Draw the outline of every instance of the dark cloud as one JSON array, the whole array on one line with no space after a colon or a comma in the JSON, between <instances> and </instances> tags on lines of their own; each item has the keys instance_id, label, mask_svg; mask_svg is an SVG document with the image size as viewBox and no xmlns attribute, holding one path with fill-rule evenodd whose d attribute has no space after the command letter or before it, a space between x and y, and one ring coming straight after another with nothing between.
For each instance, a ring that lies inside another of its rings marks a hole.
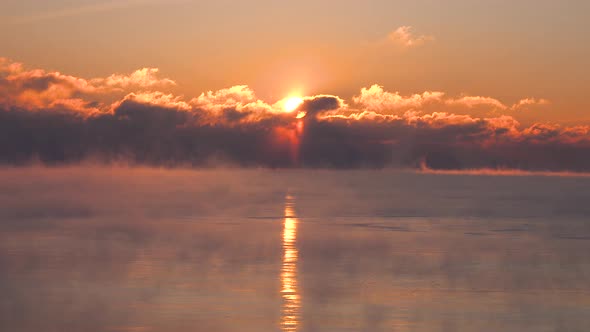
<instances>
[{"instance_id":1,"label":"dark cloud","mask_svg":"<svg viewBox=\"0 0 590 332\"><path fill-rule=\"evenodd\" d=\"M306 113L308 117L315 116L322 112L330 111L339 109L342 105L342 101L338 98L334 96L321 95L306 100L300 105L298 109Z\"/></svg>"},{"instance_id":2,"label":"dark cloud","mask_svg":"<svg viewBox=\"0 0 590 332\"><path fill-rule=\"evenodd\" d=\"M166 166L207 166L220 163L243 166L286 167L373 168L392 167L461 170L478 168L590 172L590 126L565 127L539 123L524 129L512 116L478 117L450 112L453 107L471 108L475 105L509 112L512 108L490 97L469 96L458 99L447 98L442 92L430 92L406 97L384 91L380 85L361 90L361 96L353 98L354 107L347 106L338 96L322 95L305 98L295 113L285 113L281 101L273 105L258 100L251 89L243 85L204 94L185 102L180 96L145 89L174 84L172 80L156 78L157 69L144 68L127 76L119 75L89 80L41 70L25 71L22 66L0 58L0 163L18 165L37 161L48 164L67 164L90 160L107 163L124 161L134 164ZM525 99L522 104L534 104L535 99ZM431 111L436 106L442 110Z\"/></svg>"},{"instance_id":3,"label":"dark cloud","mask_svg":"<svg viewBox=\"0 0 590 332\"><path fill-rule=\"evenodd\" d=\"M46 76L42 77L35 77L31 78L27 81L23 82L22 88L27 89L31 89L37 91L43 91L48 89L50 85L56 82L57 82L56 78L52 76Z\"/></svg>"},{"instance_id":4,"label":"dark cloud","mask_svg":"<svg viewBox=\"0 0 590 332\"><path fill-rule=\"evenodd\" d=\"M486 120L474 120L455 122L450 119L436 122L421 118L416 124L407 119L376 120L367 118L354 119L318 116L321 112L336 107L336 99L320 97L306 102L305 110L317 115L303 119L287 118L279 114L256 121L241 121L249 114L230 108L223 110L217 123L211 123L209 113L197 109L191 111L127 100L121 103L110 113L86 116L64 110L34 111L16 108L0 110L0 162L7 164L24 164L34 160L49 164L74 163L89 159L105 162L121 160L139 164L173 166L179 165L202 166L210 165L213 160L226 162L241 166L292 167L378 168L385 167L425 167L437 169L508 168L529 170L576 171L590 171L590 146L586 133L577 133L565 128L536 125L521 132ZM284 129L278 136L276 128Z\"/></svg>"}]
</instances>

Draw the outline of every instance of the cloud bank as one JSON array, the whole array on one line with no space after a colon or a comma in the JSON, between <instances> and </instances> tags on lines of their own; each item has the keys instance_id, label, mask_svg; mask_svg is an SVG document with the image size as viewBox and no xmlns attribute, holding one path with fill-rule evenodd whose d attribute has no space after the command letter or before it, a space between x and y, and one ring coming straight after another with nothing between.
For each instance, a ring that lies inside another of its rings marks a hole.
<instances>
[{"instance_id":1,"label":"cloud bank","mask_svg":"<svg viewBox=\"0 0 590 332\"><path fill-rule=\"evenodd\" d=\"M452 170L477 169L506 169L585 172L590 171L590 129L587 125L566 127L544 123L522 126L513 116L524 108L547 107L549 100L526 97L512 105L488 96L448 96L445 92L429 91L408 96L386 91L379 85L363 88L349 103L335 95L307 96L295 112L284 112L282 100L271 104L257 98L253 90L244 85L203 93L192 99L172 94L167 89L176 84L173 80L159 77L158 69L144 68L129 74L114 74L105 78L86 79L38 69L28 70L18 63L0 58L0 164L21 165L37 162L53 165L76 163L91 160L104 163L125 161L134 164L166 166L207 166L218 163L252 167L282 167L373 168L389 167Z\"/></svg>"}]
</instances>

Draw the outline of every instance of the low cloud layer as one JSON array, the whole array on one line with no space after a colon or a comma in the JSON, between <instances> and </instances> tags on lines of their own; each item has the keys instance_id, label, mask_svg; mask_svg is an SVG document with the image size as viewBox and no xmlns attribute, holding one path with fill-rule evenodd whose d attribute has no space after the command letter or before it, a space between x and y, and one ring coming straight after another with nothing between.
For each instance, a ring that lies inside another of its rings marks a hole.
<instances>
[{"instance_id":1,"label":"low cloud layer","mask_svg":"<svg viewBox=\"0 0 590 332\"><path fill-rule=\"evenodd\" d=\"M176 84L173 80L160 77L157 69L147 67L128 74L114 74L105 78L86 79L38 69L29 71L23 65L0 58L0 164L20 165L36 162L51 164L66 164L86 161L111 162L166 166L205 166L221 164L260 167L327 167L331 168L388 167L442 169L509 169L555 171L590 171L590 135L588 126L563 127L558 125L541 123L523 127L514 116L522 111L533 112L535 108L550 107L550 102L541 98L526 96L512 105L488 96L450 96L443 92L431 91L405 96L376 85L364 88L348 102L334 95L306 96L295 111L287 112L283 109L284 101L268 103L257 98L255 92L245 85L204 93L194 98L187 98L170 93L168 89Z\"/></svg>"}]
</instances>

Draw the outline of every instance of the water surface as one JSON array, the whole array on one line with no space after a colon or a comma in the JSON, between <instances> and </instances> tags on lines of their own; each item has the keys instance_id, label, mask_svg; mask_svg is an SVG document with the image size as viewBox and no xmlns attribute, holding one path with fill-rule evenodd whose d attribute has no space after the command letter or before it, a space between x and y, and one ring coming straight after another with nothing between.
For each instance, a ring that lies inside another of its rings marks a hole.
<instances>
[{"instance_id":1,"label":"water surface","mask_svg":"<svg viewBox=\"0 0 590 332\"><path fill-rule=\"evenodd\" d=\"M590 319L590 179L583 177L446 175L388 171L169 170L81 167L53 169L32 168L0 170L0 331L422 331L589 331Z\"/></svg>"}]
</instances>

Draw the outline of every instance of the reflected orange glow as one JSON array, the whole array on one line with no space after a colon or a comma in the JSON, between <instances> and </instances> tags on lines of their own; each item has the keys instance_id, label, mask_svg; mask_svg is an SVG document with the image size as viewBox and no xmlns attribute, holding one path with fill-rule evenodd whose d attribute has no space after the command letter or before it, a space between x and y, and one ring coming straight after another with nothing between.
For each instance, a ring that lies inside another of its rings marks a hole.
<instances>
[{"instance_id":1,"label":"reflected orange glow","mask_svg":"<svg viewBox=\"0 0 590 332\"><path fill-rule=\"evenodd\" d=\"M296 246L297 228L298 221L295 215L293 197L287 195L286 200L282 247L284 252L283 257L281 273L281 295L283 299L281 318L281 327L282 331L296 331L298 327L300 319L301 299L298 291L297 276L297 271L298 251Z\"/></svg>"},{"instance_id":2,"label":"reflected orange glow","mask_svg":"<svg viewBox=\"0 0 590 332\"><path fill-rule=\"evenodd\" d=\"M272 147L278 150L284 149L286 148L289 154L291 162L298 165L299 157L299 153L301 140L304 130L304 120L299 119L296 123L291 124L287 126L281 126L273 128L273 132Z\"/></svg>"}]
</instances>

